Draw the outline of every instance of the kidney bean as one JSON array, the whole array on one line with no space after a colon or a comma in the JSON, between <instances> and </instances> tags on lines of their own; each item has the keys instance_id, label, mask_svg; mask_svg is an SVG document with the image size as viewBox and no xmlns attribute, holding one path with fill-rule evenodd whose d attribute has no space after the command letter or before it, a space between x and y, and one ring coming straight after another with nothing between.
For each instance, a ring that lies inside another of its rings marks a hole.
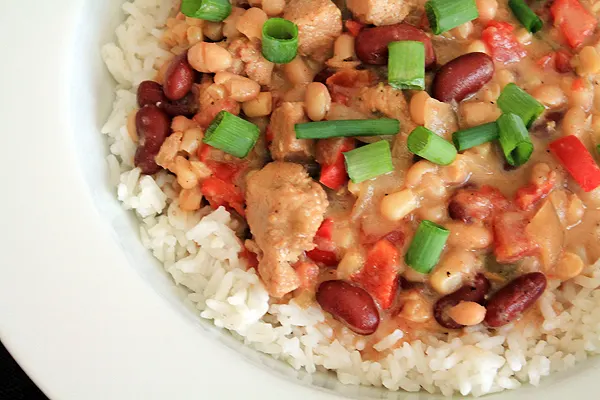
<instances>
[{"instance_id":1,"label":"kidney bean","mask_svg":"<svg viewBox=\"0 0 600 400\"><path fill-rule=\"evenodd\" d=\"M137 148L134 158L134 165L141 169L142 173L149 175L154 174L161 170L161 168L155 161L155 157L158 152L154 152L150 151L145 146L141 146Z\"/></svg>"},{"instance_id":2,"label":"kidney bean","mask_svg":"<svg viewBox=\"0 0 600 400\"><path fill-rule=\"evenodd\" d=\"M170 120L165 113L165 112L156 106L152 105L147 105L139 110L136 115L136 127L139 138L139 147L145 147L149 153L157 153L165 140L170 133Z\"/></svg>"},{"instance_id":3,"label":"kidney bean","mask_svg":"<svg viewBox=\"0 0 600 400\"><path fill-rule=\"evenodd\" d=\"M176 57L170 64L166 72L163 89L166 97L170 100L180 100L189 93L194 82L194 71L187 59L187 52Z\"/></svg>"},{"instance_id":4,"label":"kidney bean","mask_svg":"<svg viewBox=\"0 0 600 400\"><path fill-rule=\"evenodd\" d=\"M364 64L381 65L386 65L388 58L388 46L389 42L410 40L423 42L425 46L425 62L426 66L430 66L434 64L436 59L432 43L428 35L420 29L414 26L404 23L399 24L369 28L361 30L355 41L355 50L358 57Z\"/></svg>"},{"instance_id":5,"label":"kidney bean","mask_svg":"<svg viewBox=\"0 0 600 400\"><path fill-rule=\"evenodd\" d=\"M167 99L160 84L156 82L148 80L148 81L142 81L138 87L137 95L137 99L139 107L143 107L147 105L158 105L162 103L167 102Z\"/></svg>"},{"instance_id":6,"label":"kidney bean","mask_svg":"<svg viewBox=\"0 0 600 400\"><path fill-rule=\"evenodd\" d=\"M321 283L317 290L316 297L317 301L324 311L331 313L334 317L344 323L354 332L363 335L369 335L375 332L379 324L380 320L379 314L373 298L363 289L340 280L334 280Z\"/></svg>"},{"instance_id":7,"label":"kidney bean","mask_svg":"<svg viewBox=\"0 0 600 400\"><path fill-rule=\"evenodd\" d=\"M462 301L468 301L481 303L485 300L485 296L489 291L491 287L490 283L486 277L482 274L478 274L475 278L473 282L460 288L456 291L441 298L434 304L434 317L440 325L448 329L462 329L464 326L457 323L447 315L447 311Z\"/></svg>"},{"instance_id":8,"label":"kidney bean","mask_svg":"<svg viewBox=\"0 0 600 400\"><path fill-rule=\"evenodd\" d=\"M492 213L492 203L489 198L480 194L477 190L465 189L459 189L451 198L448 205L448 212L450 217L454 220L458 220L468 224L485 219Z\"/></svg>"},{"instance_id":9,"label":"kidney bean","mask_svg":"<svg viewBox=\"0 0 600 400\"><path fill-rule=\"evenodd\" d=\"M336 71L333 69L329 68L325 68L321 70L321 71L317 73L313 79L314 82L317 82L321 83L326 84L327 79L333 75Z\"/></svg>"},{"instance_id":10,"label":"kidney bean","mask_svg":"<svg viewBox=\"0 0 600 400\"><path fill-rule=\"evenodd\" d=\"M486 306L487 310L485 322L488 327L500 327L509 323L516 319L526 310L533 305L536 301L543 293L547 285L547 281L545 275L539 272L533 272L521 276L515 279L495 293L493 297L488 302Z\"/></svg>"},{"instance_id":11,"label":"kidney bean","mask_svg":"<svg viewBox=\"0 0 600 400\"><path fill-rule=\"evenodd\" d=\"M168 101L160 104L160 108L163 110L171 117L181 116L190 117L194 116L197 112L199 107L198 106L197 98L194 92L194 88L193 90L180 100L172 101Z\"/></svg>"},{"instance_id":12,"label":"kidney bean","mask_svg":"<svg viewBox=\"0 0 600 400\"><path fill-rule=\"evenodd\" d=\"M432 85L432 96L438 100L444 102L450 102L453 100L459 102L469 95L478 91L488 82L492 79L495 70L494 63L491 57L484 53L475 52L466 54L454 59L446 64L437 72Z\"/></svg>"}]
</instances>

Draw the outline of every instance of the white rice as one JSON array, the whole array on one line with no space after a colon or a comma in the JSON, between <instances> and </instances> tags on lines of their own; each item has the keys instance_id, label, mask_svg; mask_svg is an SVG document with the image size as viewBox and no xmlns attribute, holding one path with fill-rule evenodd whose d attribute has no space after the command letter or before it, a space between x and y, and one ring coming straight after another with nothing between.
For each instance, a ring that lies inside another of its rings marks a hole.
<instances>
[{"instance_id":1,"label":"white rice","mask_svg":"<svg viewBox=\"0 0 600 400\"><path fill-rule=\"evenodd\" d=\"M465 334L453 333L443 339L432 337L410 343L403 341L404 332L396 330L373 346L382 356L378 362L363 360L360 351L366 347L364 339L343 328L336 339L321 310L315 306L304 310L296 304L270 305L268 294L253 270L248 271L237 255L242 246L231 228L229 213L221 208L213 212L206 209L193 213L180 210L172 187L173 177L161 172L156 177L144 176L132 165L135 146L127 131L127 116L136 106L135 90L141 81L152 78L161 63L169 54L158 44L166 19L171 12L172 0L135 0L122 5L127 19L116 31L116 42L102 47L102 57L118 84L113 110L102 131L108 137L111 153L108 157L111 178L117 187L117 195L124 208L134 210L140 221L141 242L161 261L176 283L189 289L188 299L198 308L201 317L212 320L216 326L226 328L247 345L288 363L295 369L304 369L311 373L323 368L334 371L343 384L382 386L390 390L439 392L447 396L457 393L476 396L520 387L524 383L538 385L541 378L553 372L566 369L600 351L600 262L588 267L583 274L558 288L558 282L552 282L537 306L545 319L541 326L522 324L517 328L511 324L491 334L483 327L469 328Z\"/></svg>"}]
</instances>

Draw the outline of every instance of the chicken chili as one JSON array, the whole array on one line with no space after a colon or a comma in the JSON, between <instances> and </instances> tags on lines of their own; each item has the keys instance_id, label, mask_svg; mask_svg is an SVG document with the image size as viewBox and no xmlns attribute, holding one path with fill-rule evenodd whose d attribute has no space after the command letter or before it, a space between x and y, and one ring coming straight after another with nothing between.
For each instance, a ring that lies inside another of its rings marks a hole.
<instances>
[{"instance_id":1,"label":"chicken chili","mask_svg":"<svg viewBox=\"0 0 600 400\"><path fill-rule=\"evenodd\" d=\"M140 84L133 132L137 146L135 164L147 175L166 169L176 176L180 208L190 212L207 205L227 208L238 220L248 268L255 268L274 302L316 304L357 334L381 337L400 326L409 338L481 324L493 329L537 313L534 306L550 279L564 281L578 277L587 263L600 257L600 169L597 164L600 141L600 2L589 0L526 1L522 0L346 0L248 0L182 0L181 13L168 21L163 43L175 56L161 68L154 80Z\"/></svg>"}]
</instances>

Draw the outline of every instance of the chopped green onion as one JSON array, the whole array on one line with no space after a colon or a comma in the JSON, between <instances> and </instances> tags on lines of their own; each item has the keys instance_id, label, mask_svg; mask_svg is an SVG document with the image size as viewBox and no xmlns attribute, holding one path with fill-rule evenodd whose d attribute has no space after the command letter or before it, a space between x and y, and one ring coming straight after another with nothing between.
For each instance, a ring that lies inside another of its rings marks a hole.
<instances>
[{"instance_id":1,"label":"chopped green onion","mask_svg":"<svg viewBox=\"0 0 600 400\"><path fill-rule=\"evenodd\" d=\"M429 273L435 266L439 260L449 235L450 231L439 225L427 220L423 220L420 224L406 254L405 261L409 266L418 272L425 274Z\"/></svg>"},{"instance_id":2,"label":"chopped green onion","mask_svg":"<svg viewBox=\"0 0 600 400\"><path fill-rule=\"evenodd\" d=\"M231 4L229 0L182 0L181 7L181 12L185 15L189 17L201 19L209 21L218 22L222 21L230 15L232 8Z\"/></svg>"},{"instance_id":3,"label":"chopped green onion","mask_svg":"<svg viewBox=\"0 0 600 400\"><path fill-rule=\"evenodd\" d=\"M244 158L254 146L259 137L260 132L259 128L255 125L226 111L221 111L213 120L210 125L206 130L203 142L209 145L225 152L239 158Z\"/></svg>"},{"instance_id":4,"label":"chopped green onion","mask_svg":"<svg viewBox=\"0 0 600 400\"><path fill-rule=\"evenodd\" d=\"M471 128L455 132L453 135L453 141L458 151L463 151L470 148L498 139L499 135L498 127L496 122L491 122L486 124L481 125Z\"/></svg>"},{"instance_id":5,"label":"chopped green onion","mask_svg":"<svg viewBox=\"0 0 600 400\"><path fill-rule=\"evenodd\" d=\"M527 162L532 154L533 150L533 146L528 132L521 118L517 115L508 113L510 114L503 114L497 121L499 132L499 141L506 159L511 166L520 166Z\"/></svg>"},{"instance_id":6,"label":"chopped green onion","mask_svg":"<svg viewBox=\"0 0 600 400\"><path fill-rule=\"evenodd\" d=\"M516 17L527 30L532 33L535 33L542 29L543 25L542 21L531 9L525 2L524 0L509 0L509 5L512 11Z\"/></svg>"},{"instance_id":7,"label":"chopped green onion","mask_svg":"<svg viewBox=\"0 0 600 400\"><path fill-rule=\"evenodd\" d=\"M262 53L265 58L273 63L284 64L291 62L296 57L298 46L298 29L297 25L290 21L282 18L271 18L263 24L262 35Z\"/></svg>"},{"instance_id":8,"label":"chopped green onion","mask_svg":"<svg viewBox=\"0 0 600 400\"><path fill-rule=\"evenodd\" d=\"M388 83L393 87L397 89L403 89L424 90L425 84L425 51L424 44L419 41L400 41L389 43L388 47L389 51L388 66Z\"/></svg>"},{"instance_id":9,"label":"chopped green onion","mask_svg":"<svg viewBox=\"0 0 600 400\"><path fill-rule=\"evenodd\" d=\"M479 17L478 10L474 0L429 0L425 5L425 10L433 33L437 35L447 31Z\"/></svg>"},{"instance_id":10,"label":"chopped green onion","mask_svg":"<svg viewBox=\"0 0 600 400\"><path fill-rule=\"evenodd\" d=\"M600 145L599 143L596 147L596 149L599 155L600 153Z\"/></svg>"},{"instance_id":11,"label":"chopped green onion","mask_svg":"<svg viewBox=\"0 0 600 400\"><path fill-rule=\"evenodd\" d=\"M392 162L390 147L389 142L382 140L344 153L346 169L351 180L355 183L359 183L376 177L383 174L393 171L394 168Z\"/></svg>"},{"instance_id":12,"label":"chopped green onion","mask_svg":"<svg viewBox=\"0 0 600 400\"><path fill-rule=\"evenodd\" d=\"M456 149L453 144L447 141L433 132L426 128L419 126L411 132L407 140L407 144L409 151L433 163L440 165L449 165L456 159L457 153Z\"/></svg>"},{"instance_id":13,"label":"chopped green onion","mask_svg":"<svg viewBox=\"0 0 600 400\"><path fill-rule=\"evenodd\" d=\"M503 113L510 113L518 115L523 121L527 128L529 128L541 114L545 109L543 105L530 95L513 83L509 83L503 90L498 98L497 103Z\"/></svg>"},{"instance_id":14,"label":"chopped green onion","mask_svg":"<svg viewBox=\"0 0 600 400\"><path fill-rule=\"evenodd\" d=\"M381 118L383 119L365 120L340 120L313 122L298 124L295 125L296 137L299 139L324 139L338 137L369 136L382 135L394 135L398 133L400 128L400 123L397 119Z\"/></svg>"}]
</instances>

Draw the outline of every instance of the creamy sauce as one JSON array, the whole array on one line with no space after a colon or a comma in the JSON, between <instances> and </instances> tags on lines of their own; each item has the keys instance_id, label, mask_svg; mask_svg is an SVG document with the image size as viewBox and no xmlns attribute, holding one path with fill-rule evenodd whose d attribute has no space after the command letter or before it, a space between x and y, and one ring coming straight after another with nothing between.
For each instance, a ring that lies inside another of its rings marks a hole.
<instances>
[{"instance_id":1,"label":"creamy sauce","mask_svg":"<svg viewBox=\"0 0 600 400\"><path fill-rule=\"evenodd\" d=\"M542 271L550 278L569 277L556 271L566 254L573 254L587 265L600 257L600 189L585 194L548 150L549 142L574 133L598 159L595 147L600 141L600 74L578 74L578 49L568 48L560 30L552 25L543 1L536 6L545 21L544 30L533 36L527 33L512 15L505 0L501 0L494 20L509 23L515 28L512 34L527 54L521 61L512 63L495 62L495 75L482 88L459 103L443 104L431 99L423 113L426 126L448 140L455 130L494 120L501 114L496 102L503 88L512 81L545 104L546 110L529 131L535 151L526 164L516 169L509 167L498 144L487 143L463 152L451 166L443 167L415 158L406 148L406 137L419 122L413 109L417 91L395 91L386 86L386 68L361 64L355 54L347 60L323 59L314 56L299 58L300 71L291 72L292 64L275 66L269 84L262 85L261 91L272 94L272 108L265 116L249 119L260 128L261 138L248 157L242 161L214 149L208 156L189 154L189 162L212 162L237 168L230 179L241 194L245 191L248 176L270 161L269 145L274 127L269 115L285 102L300 102L306 107L306 88L310 81L321 74L330 75L342 72L331 65L358 69L344 87L327 81L332 100L325 120L390 117L401 121L400 133L390 139L395 171L359 184L349 183L336 190L326 189L329 204L323 218L333 221L331 238L314 240L320 250L332 253L341 267L314 260L319 266L319 275L308 284L273 302L287 302L293 298L306 307L316 304L314 296L320 282L342 279L361 285L354 277L365 265L370 250L377 241L386 240L393 244L398 253L395 270L404 283L409 282L413 289L398 289L390 308L380 310L381 322L375 334L354 340L364 342L363 359L377 359L381 355L372 346L398 328L405 333L395 346L427 334L443 334L449 332L433 318L433 305L443 296L470 282L476 274L482 273L491 281L492 293L525 272ZM461 190L481 190L488 186L497 189L501 199L485 195L494 205L494 214L517 213L524 222L521 245L532 248L509 262L496 262L499 233L510 237L512 232L499 232L494 217L483 217L474 221L462 221L449 211L449 205ZM419 274L404 264L404 255L420 222L425 219L449 227L457 239L448 242L437 266L427 275ZM487 22L476 20L432 39L439 67L468 52L480 41ZM417 204L401 220L392 220L381 211L382 199L403 190L410 190ZM245 76L244 69L253 66L241 53L252 49L251 43L238 33L218 43L234 57L231 72ZM206 74L198 88L200 100L210 91L219 94L189 122L194 127L201 126L207 112L229 100L223 88L214 84L212 75ZM198 22L180 15L169 22L164 45L176 55L194 44L177 35L182 25L197 26ZM524 210L515 206L520 190L554 178L551 189L539 196ZM574 68L562 72L540 62L558 49L569 53ZM424 28L422 1L406 17L405 22ZM320 167L311 144L312 156L299 162L316 176ZM335 337L350 334L339 321L327 316ZM540 323L541 316L535 307L527 312L520 323ZM600 52L600 35L597 31L584 42ZM345 20L353 17L342 0L335 0ZM358 139L355 147L383 139L378 136ZM598 11L598 4L590 0L581 0L586 9ZM435 69L426 74L427 89L431 88ZM299 262L313 262L308 252L300 255ZM357 80L359 75L372 81L369 88ZM161 75L156 80L162 84L166 68L161 68ZM236 102L229 111L241 113ZM333 55L333 43L323 54ZM255 244L248 250L261 254Z\"/></svg>"}]
</instances>

